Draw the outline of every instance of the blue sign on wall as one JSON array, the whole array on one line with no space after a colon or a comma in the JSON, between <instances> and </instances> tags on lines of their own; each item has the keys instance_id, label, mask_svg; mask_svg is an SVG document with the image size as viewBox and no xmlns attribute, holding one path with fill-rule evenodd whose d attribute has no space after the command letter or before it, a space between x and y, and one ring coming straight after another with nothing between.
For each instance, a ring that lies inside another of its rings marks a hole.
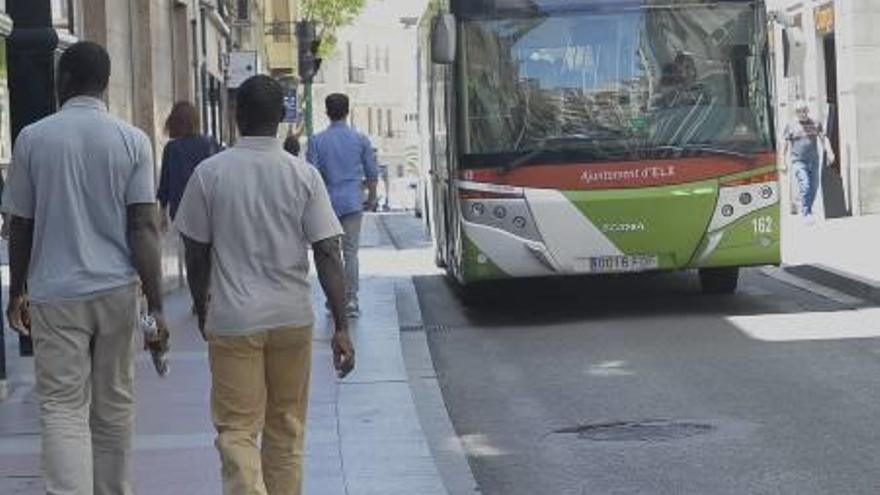
<instances>
[{"instance_id":1,"label":"blue sign on wall","mask_svg":"<svg viewBox=\"0 0 880 495\"><path fill-rule=\"evenodd\" d=\"M287 123L296 123L298 120L298 100L296 90L291 90L284 98L285 111L284 122Z\"/></svg>"}]
</instances>

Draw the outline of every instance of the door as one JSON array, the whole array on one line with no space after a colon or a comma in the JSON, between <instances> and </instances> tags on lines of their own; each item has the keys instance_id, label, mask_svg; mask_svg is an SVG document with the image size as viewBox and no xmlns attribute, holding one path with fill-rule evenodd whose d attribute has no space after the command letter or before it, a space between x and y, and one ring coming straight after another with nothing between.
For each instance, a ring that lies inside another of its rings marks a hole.
<instances>
[{"instance_id":1,"label":"door","mask_svg":"<svg viewBox=\"0 0 880 495\"><path fill-rule=\"evenodd\" d=\"M826 89L827 113L824 126L836 158L834 162L829 164L823 169L821 186L826 218L838 218L850 215L846 202L842 177L838 108L838 89L836 43L835 34L831 33L823 37L822 43L824 54L824 76Z\"/></svg>"}]
</instances>

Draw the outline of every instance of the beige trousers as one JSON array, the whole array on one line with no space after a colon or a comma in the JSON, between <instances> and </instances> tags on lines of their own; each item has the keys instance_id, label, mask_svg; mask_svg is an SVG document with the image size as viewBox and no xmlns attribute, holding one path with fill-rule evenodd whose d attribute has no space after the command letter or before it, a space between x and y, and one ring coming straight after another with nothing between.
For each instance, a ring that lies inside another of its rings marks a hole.
<instances>
[{"instance_id":1,"label":"beige trousers","mask_svg":"<svg viewBox=\"0 0 880 495\"><path fill-rule=\"evenodd\" d=\"M214 423L218 433L216 444L221 458L224 495L300 495L303 475L304 439L310 376L312 328L281 328L241 337L209 337L209 354L212 377L212 409Z\"/></svg>"},{"instance_id":2,"label":"beige trousers","mask_svg":"<svg viewBox=\"0 0 880 495\"><path fill-rule=\"evenodd\" d=\"M104 293L84 301L33 305L31 310L37 386L40 403L40 418L42 426L42 462L48 495L130 495L129 466L134 414L134 337L138 314L138 286L132 286Z\"/></svg>"}]
</instances>

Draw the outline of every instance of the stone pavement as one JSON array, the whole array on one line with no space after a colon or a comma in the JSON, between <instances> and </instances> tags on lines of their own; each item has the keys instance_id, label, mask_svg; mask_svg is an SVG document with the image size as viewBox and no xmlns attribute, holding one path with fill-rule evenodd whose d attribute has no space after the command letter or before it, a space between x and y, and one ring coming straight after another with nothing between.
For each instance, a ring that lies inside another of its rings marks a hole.
<instances>
[{"instance_id":1,"label":"stone pavement","mask_svg":"<svg viewBox=\"0 0 880 495\"><path fill-rule=\"evenodd\" d=\"M783 261L790 271L796 275L833 288L854 296L880 303L880 215L836 219L807 221L797 216L786 215L783 219Z\"/></svg>"},{"instance_id":2,"label":"stone pavement","mask_svg":"<svg viewBox=\"0 0 880 495\"><path fill-rule=\"evenodd\" d=\"M824 220L817 220L811 223L803 221L800 217L789 216L783 220L784 263L789 264L820 264L880 281L880 215Z\"/></svg>"},{"instance_id":3,"label":"stone pavement","mask_svg":"<svg viewBox=\"0 0 880 495\"><path fill-rule=\"evenodd\" d=\"M352 324L352 333L357 349L357 370L344 380L337 380L332 365L329 338L331 330L320 295L316 297L316 326L307 440L306 495L438 495L446 492L419 421L402 355L395 288L399 283L409 283L398 263L423 262L426 254L401 256L395 264L395 253L373 217L364 228L364 274L362 282L362 317ZM210 421L208 402L210 386L205 346L196 332L187 294L179 290L168 297L166 311L174 329L171 376L163 380L156 376L145 354L138 359L137 397L138 401L133 481L138 495L215 495L220 493L219 460L213 446L214 433ZM11 334L7 333L10 383L10 397L0 404L0 495L35 495L43 493L39 465L39 429L31 359L18 358Z\"/></svg>"}]
</instances>

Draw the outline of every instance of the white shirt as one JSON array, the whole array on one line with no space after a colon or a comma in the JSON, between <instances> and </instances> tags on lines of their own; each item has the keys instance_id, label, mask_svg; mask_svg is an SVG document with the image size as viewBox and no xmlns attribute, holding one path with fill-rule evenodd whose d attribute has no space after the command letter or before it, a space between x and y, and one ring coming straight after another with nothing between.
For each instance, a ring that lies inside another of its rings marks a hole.
<instances>
[{"instance_id":1,"label":"white shirt","mask_svg":"<svg viewBox=\"0 0 880 495\"><path fill-rule=\"evenodd\" d=\"M151 144L145 133L108 113L103 101L89 97L76 97L67 101L59 112L23 129L16 140L9 176L3 196L3 211L11 215L34 220L35 227L28 281L30 301L41 303L88 299L95 294L137 283L138 277L131 260L126 231L127 205L155 203L154 168Z\"/></svg>"},{"instance_id":2,"label":"white shirt","mask_svg":"<svg viewBox=\"0 0 880 495\"><path fill-rule=\"evenodd\" d=\"M285 152L279 139L265 137L242 137L234 147L206 160L196 168L183 195L175 222L181 233L195 241L212 246L212 265L206 331L214 335L237 336L283 327L306 327L314 324L309 277L308 248L310 244L342 234L342 229L334 213L320 174L306 162Z\"/></svg>"}]
</instances>

